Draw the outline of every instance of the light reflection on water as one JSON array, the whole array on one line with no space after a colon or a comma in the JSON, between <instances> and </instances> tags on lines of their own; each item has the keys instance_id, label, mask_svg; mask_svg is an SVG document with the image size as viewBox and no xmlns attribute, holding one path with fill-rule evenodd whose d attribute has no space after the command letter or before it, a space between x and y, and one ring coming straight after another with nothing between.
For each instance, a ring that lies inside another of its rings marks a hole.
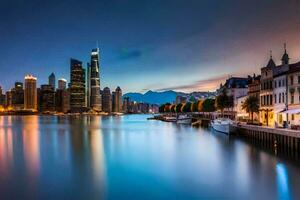
<instances>
[{"instance_id":1,"label":"light reflection on water","mask_svg":"<svg viewBox=\"0 0 300 200\"><path fill-rule=\"evenodd\" d=\"M267 153L236 139L230 139L225 135L206 130L156 121L146 121L147 115L133 115L118 117L83 116L79 117L57 116L0 116L0 199L27 199L31 198L54 199L98 199L104 198L115 199L126 198L151 199L155 198L166 199L215 198L246 199L291 199L299 197L300 170L298 165L291 161L281 160Z\"/></svg>"}]
</instances>

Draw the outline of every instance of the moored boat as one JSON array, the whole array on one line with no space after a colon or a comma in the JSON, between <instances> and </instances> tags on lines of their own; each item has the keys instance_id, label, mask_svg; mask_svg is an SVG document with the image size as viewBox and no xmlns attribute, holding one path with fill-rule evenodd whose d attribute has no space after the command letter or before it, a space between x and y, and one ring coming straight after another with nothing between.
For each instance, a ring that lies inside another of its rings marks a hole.
<instances>
[{"instance_id":1,"label":"moored boat","mask_svg":"<svg viewBox=\"0 0 300 200\"><path fill-rule=\"evenodd\" d=\"M234 122L230 119L226 118L218 118L214 120L211 123L212 128L217 131L220 132L228 134L230 133L230 125Z\"/></svg>"},{"instance_id":2,"label":"moored boat","mask_svg":"<svg viewBox=\"0 0 300 200\"><path fill-rule=\"evenodd\" d=\"M177 118L177 122L176 120L177 124L191 124L192 120L192 118L187 116L188 115L181 115Z\"/></svg>"}]
</instances>

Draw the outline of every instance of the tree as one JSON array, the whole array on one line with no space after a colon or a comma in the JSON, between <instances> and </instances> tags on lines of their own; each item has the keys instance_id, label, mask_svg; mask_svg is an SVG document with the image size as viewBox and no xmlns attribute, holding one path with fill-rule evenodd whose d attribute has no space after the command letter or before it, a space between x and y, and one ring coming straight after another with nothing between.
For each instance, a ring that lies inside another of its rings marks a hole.
<instances>
[{"instance_id":1,"label":"tree","mask_svg":"<svg viewBox=\"0 0 300 200\"><path fill-rule=\"evenodd\" d=\"M197 109L200 113L202 110L204 100L203 102L203 100L199 100L198 102Z\"/></svg>"},{"instance_id":2,"label":"tree","mask_svg":"<svg viewBox=\"0 0 300 200\"><path fill-rule=\"evenodd\" d=\"M182 103L178 103L180 104L177 104L175 109L177 113L180 112L181 112L183 104Z\"/></svg>"},{"instance_id":3,"label":"tree","mask_svg":"<svg viewBox=\"0 0 300 200\"><path fill-rule=\"evenodd\" d=\"M189 102L187 102L183 107L182 111L185 112L191 112L191 108L192 104Z\"/></svg>"},{"instance_id":4,"label":"tree","mask_svg":"<svg viewBox=\"0 0 300 200\"><path fill-rule=\"evenodd\" d=\"M214 112L216 109L215 104L215 100L213 99L205 99L202 104L202 110L200 111L205 112Z\"/></svg>"},{"instance_id":5,"label":"tree","mask_svg":"<svg viewBox=\"0 0 300 200\"><path fill-rule=\"evenodd\" d=\"M173 114L174 113L176 112L175 107L176 109L176 105L174 104L173 104L170 106L170 110Z\"/></svg>"},{"instance_id":6,"label":"tree","mask_svg":"<svg viewBox=\"0 0 300 200\"><path fill-rule=\"evenodd\" d=\"M164 110L165 106L165 104L162 104L159 108L159 112L162 113L166 112L164 111L165 109Z\"/></svg>"},{"instance_id":7,"label":"tree","mask_svg":"<svg viewBox=\"0 0 300 200\"><path fill-rule=\"evenodd\" d=\"M251 123L253 123L253 113L258 112L259 112L259 99L257 97L253 96L249 96L242 105L242 109L247 110L245 111L251 115Z\"/></svg>"},{"instance_id":8,"label":"tree","mask_svg":"<svg viewBox=\"0 0 300 200\"><path fill-rule=\"evenodd\" d=\"M226 92L223 92L223 93L217 96L216 99L216 105L217 109L221 110L222 115L223 115L224 109L228 107L228 95L227 97Z\"/></svg>"},{"instance_id":9,"label":"tree","mask_svg":"<svg viewBox=\"0 0 300 200\"><path fill-rule=\"evenodd\" d=\"M166 103L164 109L165 112L171 112L171 104L170 103Z\"/></svg>"}]
</instances>

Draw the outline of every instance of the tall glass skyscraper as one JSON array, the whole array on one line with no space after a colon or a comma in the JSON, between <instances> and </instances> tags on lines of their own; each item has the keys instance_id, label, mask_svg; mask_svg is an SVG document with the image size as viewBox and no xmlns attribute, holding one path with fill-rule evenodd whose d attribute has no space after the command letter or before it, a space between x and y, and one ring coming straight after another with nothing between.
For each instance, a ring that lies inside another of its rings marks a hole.
<instances>
[{"instance_id":1,"label":"tall glass skyscraper","mask_svg":"<svg viewBox=\"0 0 300 200\"><path fill-rule=\"evenodd\" d=\"M55 80L55 74L54 73L50 73L52 74L48 77L49 81L49 85L51 85L54 89L55 91L56 87L56 83L55 85L56 78Z\"/></svg>"},{"instance_id":2,"label":"tall glass skyscraper","mask_svg":"<svg viewBox=\"0 0 300 200\"><path fill-rule=\"evenodd\" d=\"M97 49L93 49L91 53L91 61L88 72L88 96L89 94L88 101L89 107L96 111L101 111L102 109L102 102L100 91L100 79L99 74L100 76L99 57L99 48L95 48Z\"/></svg>"},{"instance_id":3,"label":"tall glass skyscraper","mask_svg":"<svg viewBox=\"0 0 300 200\"><path fill-rule=\"evenodd\" d=\"M70 106L71 112L82 112L85 110L86 106L85 101L86 103L85 90L85 70L82 66L82 62L78 60L74 59L71 59L70 66L71 70L70 79Z\"/></svg>"}]
</instances>

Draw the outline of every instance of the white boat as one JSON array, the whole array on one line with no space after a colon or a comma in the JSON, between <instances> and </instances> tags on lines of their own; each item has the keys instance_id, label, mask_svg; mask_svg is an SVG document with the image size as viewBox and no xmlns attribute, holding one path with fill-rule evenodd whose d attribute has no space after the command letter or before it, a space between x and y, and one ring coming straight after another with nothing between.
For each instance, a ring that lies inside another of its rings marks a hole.
<instances>
[{"instance_id":1,"label":"white boat","mask_svg":"<svg viewBox=\"0 0 300 200\"><path fill-rule=\"evenodd\" d=\"M192 118L187 116L188 115L180 115L177 119L177 124L191 124L192 120Z\"/></svg>"},{"instance_id":2,"label":"white boat","mask_svg":"<svg viewBox=\"0 0 300 200\"><path fill-rule=\"evenodd\" d=\"M165 118L164 116L164 121L169 122L176 122L177 118L176 120L176 117L170 116L166 116Z\"/></svg>"},{"instance_id":3,"label":"white boat","mask_svg":"<svg viewBox=\"0 0 300 200\"><path fill-rule=\"evenodd\" d=\"M217 131L228 134L230 133L230 126L233 122L233 121L227 118L220 118L213 120L211 123L212 128Z\"/></svg>"}]
</instances>

